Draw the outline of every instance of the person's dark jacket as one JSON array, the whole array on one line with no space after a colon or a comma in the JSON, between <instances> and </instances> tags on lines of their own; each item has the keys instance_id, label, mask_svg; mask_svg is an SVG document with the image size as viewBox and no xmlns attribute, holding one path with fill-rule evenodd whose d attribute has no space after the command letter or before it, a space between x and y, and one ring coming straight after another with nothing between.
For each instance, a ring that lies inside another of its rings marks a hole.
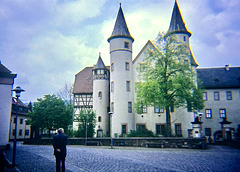
<instances>
[{"instance_id":1,"label":"person's dark jacket","mask_svg":"<svg viewBox=\"0 0 240 172\"><path fill-rule=\"evenodd\" d=\"M67 140L67 136L65 136L65 135L61 133L62 134L58 134L53 137L53 141L54 153L55 156L66 157L66 148ZM60 149L60 152L56 150L59 149Z\"/></svg>"}]
</instances>

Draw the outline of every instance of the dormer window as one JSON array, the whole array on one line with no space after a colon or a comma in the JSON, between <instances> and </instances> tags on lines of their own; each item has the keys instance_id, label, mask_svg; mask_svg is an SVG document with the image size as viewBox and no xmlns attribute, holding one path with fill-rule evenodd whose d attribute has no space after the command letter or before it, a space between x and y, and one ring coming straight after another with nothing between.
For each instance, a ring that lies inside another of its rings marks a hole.
<instances>
[{"instance_id":1,"label":"dormer window","mask_svg":"<svg viewBox=\"0 0 240 172\"><path fill-rule=\"evenodd\" d=\"M130 49L129 48L129 42L124 42L124 48Z\"/></svg>"}]
</instances>

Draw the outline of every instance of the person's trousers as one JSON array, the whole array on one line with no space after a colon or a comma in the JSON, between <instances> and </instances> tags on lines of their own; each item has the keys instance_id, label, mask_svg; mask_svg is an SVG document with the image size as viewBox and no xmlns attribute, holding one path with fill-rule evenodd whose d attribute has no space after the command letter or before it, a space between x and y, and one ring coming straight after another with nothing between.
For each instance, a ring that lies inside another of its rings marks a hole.
<instances>
[{"instance_id":1,"label":"person's trousers","mask_svg":"<svg viewBox=\"0 0 240 172\"><path fill-rule=\"evenodd\" d=\"M56 172L61 172L59 171L65 172L65 157L56 156Z\"/></svg>"}]
</instances>

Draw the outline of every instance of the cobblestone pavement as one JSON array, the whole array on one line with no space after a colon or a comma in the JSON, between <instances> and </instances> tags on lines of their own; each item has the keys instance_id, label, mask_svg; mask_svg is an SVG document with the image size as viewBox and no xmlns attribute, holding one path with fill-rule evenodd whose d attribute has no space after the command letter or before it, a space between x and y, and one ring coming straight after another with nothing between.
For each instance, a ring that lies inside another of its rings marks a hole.
<instances>
[{"instance_id":1,"label":"cobblestone pavement","mask_svg":"<svg viewBox=\"0 0 240 172\"><path fill-rule=\"evenodd\" d=\"M110 149L110 147L97 147L75 146L67 146L66 169L67 172L113 172L117 171L126 172L159 172L163 171L169 172L171 171L176 172L180 171L199 172L219 171L220 172L225 171L229 172L231 171L235 172L240 171L240 150L222 146L212 146L205 150L183 149L167 149L145 148L121 147L114 147L114 149ZM55 159L53 155L53 150L52 146L43 146L23 145L19 144L17 147L17 152L16 163L18 164L17 168L7 170L8 172L12 171L33 172L55 172ZM7 157L11 160L12 151L6 151Z\"/></svg>"}]
</instances>

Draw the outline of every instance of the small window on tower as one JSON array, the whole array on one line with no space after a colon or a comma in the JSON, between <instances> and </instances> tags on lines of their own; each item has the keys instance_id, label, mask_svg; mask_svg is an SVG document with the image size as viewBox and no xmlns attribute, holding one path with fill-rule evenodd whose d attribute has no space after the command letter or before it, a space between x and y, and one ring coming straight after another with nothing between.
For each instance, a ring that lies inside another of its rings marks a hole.
<instances>
[{"instance_id":1,"label":"small window on tower","mask_svg":"<svg viewBox=\"0 0 240 172\"><path fill-rule=\"evenodd\" d=\"M101 99L102 99L102 94L101 90L98 94L98 98Z\"/></svg>"},{"instance_id":2,"label":"small window on tower","mask_svg":"<svg viewBox=\"0 0 240 172\"><path fill-rule=\"evenodd\" d=\"M129 50L129 42L124 42L124 48L128 48Z\"/></svg>"},{"instance_id":3,"label":"small window on tower","mask_svg":"<svg viewBox=\"0 0 240 172\"><path fill-rule=\"evenodd\" d=\"M114 92L114 82L111 82L111 92Z\"/></svg>"},{"instance_id":4,"label":"small window on tower","mask_svg":"<svg viewBox=\"0 0 240 172\"><path fill-rule=\"evenodd\" d=\"M129 92L131 91L130 85L130 81L126 81L126 91Z\"/></svg>"},{"instance_id":5,"label":"small window on tower","mask_svg":"<svg viewBox=\"0 0 240 172\"><path fill-rule=\"evenodd\" d=\"M125 62L125 70L128 70L129 72L129 62Z\"/></svg>"},{"instance_id":6,"label":"small window on tower","mask_svg":"<svg viewBox=\"0 0 240 172\"><path fill-rule=\"evenodd\" d=\"M183 36L183 40L186 41L186 36Z\"/></svg>"},{"instance_id":7,"label":"small window on tower","mask_svg":"<svg viewBox=\"0 0 240 172\"><path fill-rule=\"evenodd\" d=\"M111 71L114 71L114 63L112 63L111 66Z\"/></svg>"}]
</instances>

